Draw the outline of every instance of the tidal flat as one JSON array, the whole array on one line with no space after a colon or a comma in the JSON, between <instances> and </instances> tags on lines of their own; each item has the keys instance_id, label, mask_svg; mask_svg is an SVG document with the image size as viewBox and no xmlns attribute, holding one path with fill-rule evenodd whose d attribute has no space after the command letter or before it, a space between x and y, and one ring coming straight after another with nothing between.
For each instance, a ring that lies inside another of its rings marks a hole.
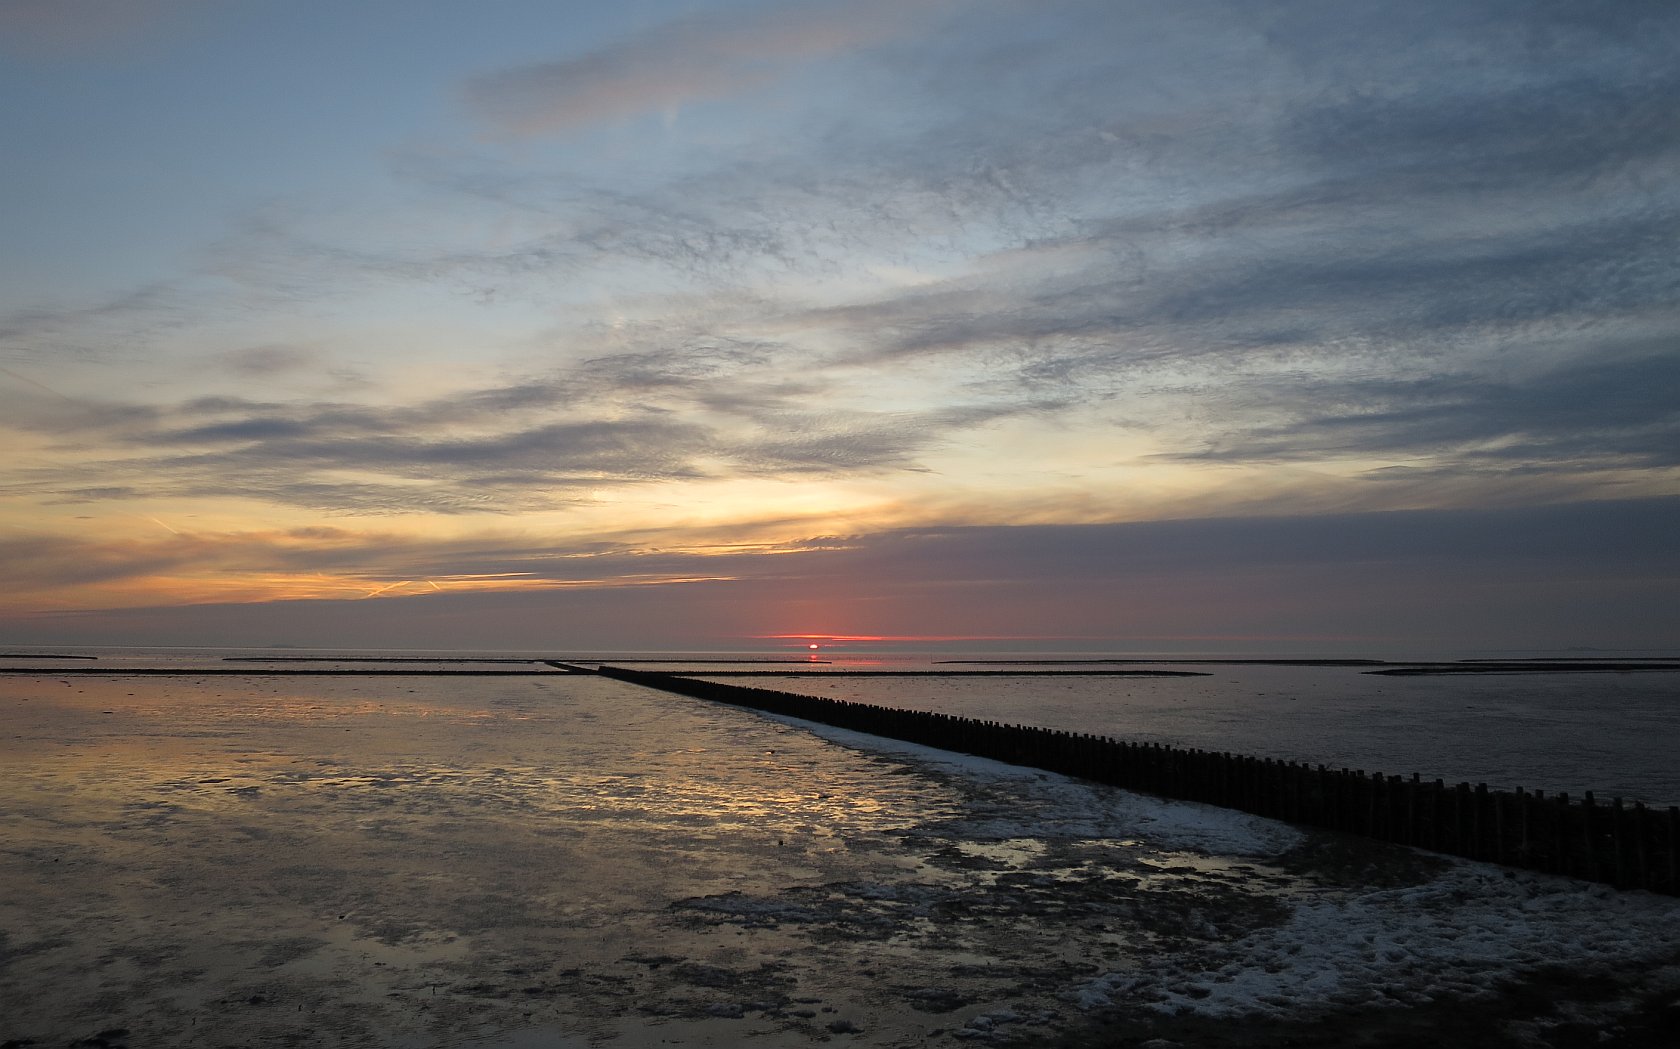
<instances>
[{"instance_id":1,"label":"tidal flat","mask_svg":"<svg viewBox=\"0 0 1680 1049\"><path fill-rule=\"evenodd\" d=\"M558 1047L1042 1044L1325 1044L1363 1030L1366 1044L1457 1023L1490 1045L1657 1044L1680 1001L1680 901L1348 841L1204 806L1168 802L1033 771L705 704L593 676L555 674L494 678L17 676L0 682L0 1045L336 1046L502 1049Z\"/></svg>"}]
</instances>

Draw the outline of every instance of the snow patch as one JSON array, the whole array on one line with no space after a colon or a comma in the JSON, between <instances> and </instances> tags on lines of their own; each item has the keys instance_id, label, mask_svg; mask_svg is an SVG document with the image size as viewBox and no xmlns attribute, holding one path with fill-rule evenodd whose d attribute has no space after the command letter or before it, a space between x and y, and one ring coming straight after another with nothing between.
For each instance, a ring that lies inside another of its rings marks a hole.
<instances>
[{"instance_id":1,"label":"snow patch","mask_svg":"<svg viewBox=\"0 0 1680 1049\"><path fill-rule=\"evenodd\" d=\"M775 717L838 744L863 751L911 760L925 768L1006 789L1009 803L962 819L957 829L975 839L1000 841L1014 838L1063 839L1140 838L1160 849L1196 851L1234 856L1273 856L1298 844L1304 835L1287 824L1205 804L1170 800L1080 781L1063 775L791 718Z\"/></svg>"},{"instance_id":2,"label":"snow patch","mask_svg":"<svg viewBox=\"0 0 1680 1049\"><path fill-rule=\"evenodd\" d=\"M1069 997L1083 1008L1142 1004L1163 1012L1223 1016L1246 1014L1289 1016L1305 1006L1420 1004L1441 995L1470 998L1492 993L1502 980L1559 964L1590 970L1611 963L1624 966L1642 959L1671 959L1680 937L1680 901L1641 892L1618 892L1607 887L1464 862L1423 885L1399 889L1330 894L1298 903L1288 921L1250 934L1203 957L1175 955L1146 970L1107 974L1081 987Z\"/></svg>"}]
</instances>

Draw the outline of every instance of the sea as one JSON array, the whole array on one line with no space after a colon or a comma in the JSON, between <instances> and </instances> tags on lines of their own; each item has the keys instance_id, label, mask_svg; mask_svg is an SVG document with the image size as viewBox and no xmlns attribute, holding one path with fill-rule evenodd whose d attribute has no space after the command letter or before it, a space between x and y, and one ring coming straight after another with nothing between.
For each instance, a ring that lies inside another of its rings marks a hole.
<instances>
[{"instance_id":1,"label":"sea","mask_svg":"<svg viewBox=\"0 0 1680 1049\"><path fill-rule=\"evenodd\" d=\"M196 671L365 670L371 672L462 673L457 688L471 690L475 674L563 672L550 661L588 668L605 664L718 677L736 684L1156 743L1443 781L1637 800L1656 807L1680 804L1680 652L1570 653L1560 661L1597 666L1670 664L1665 670L1530 671L1392 676L1371 673L1384 667L1270 653L1121 653L873 651L856 647L739 652L395 650L268 648L20 648L0 653L0 667ZM1448 660L1389 660L1395 667L1495 660L1560 665L1558 652L1467 653ZM1131 677L1113 672L1164 670L1187 676Z\"/></svg>"},{"instance_id":2,"label":"sea","mask_svg":"<svg viewBox=\"0 0 1680 1049\"><path fill-rule=\"evenodd\" d=\"M1680 899L1381 847L1357 850L1285 824L684 697L577 670L616 664L978 718L1400 774L1679 804L1680 669L1377 677L1359 665L1229 662L1235 655L876 652L837 647L757 652L525 652L262 649L0 649L0 695L0 1045L355 1046L367 1049L644 1049L656 1045L793 1047L1024 1044L1112 1045L1120 1022L1132 1044L1194 1044L1194 1031L1272 1023L1254 1042L1335 1044L1315 1026L1326 1013L1362 1032L1411 1005L1419 1030L1463 1028L1468 1009L1517 1010L1543 1046L1584 1045L1629 1027L1669 1022L1653 1012L1680 992Z\"/></svg>"}]
</instances>

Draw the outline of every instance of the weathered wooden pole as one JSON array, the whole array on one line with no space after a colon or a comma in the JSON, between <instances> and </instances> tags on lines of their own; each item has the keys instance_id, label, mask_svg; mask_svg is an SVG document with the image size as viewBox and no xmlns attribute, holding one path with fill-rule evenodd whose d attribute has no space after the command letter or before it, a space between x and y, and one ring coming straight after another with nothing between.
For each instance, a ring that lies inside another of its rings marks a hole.
<instances>
[{"instance_id":1,"label":"weathered wooden pole","mask_svg":"<svg viewBox=\"0 0 1680 1049\"><path fill-rule=\"evenodd\" d=\"M1558 873L1573 876L1579 868L1571 858L1570 836L1569 832L1573 814L1567 792L1559 792L1554 799L1552 807L1554 823L1554 845L1558 858Z\"/></svg>"},{"instance_id":2,"label":"weathered wooden pole","mask_svg":"<svg viewBox=\"0 0 1680 1049\"><path fill-rule=\"evenodd\" d=\"M1504 796L1502 792L1495 792L1491 797L1493 809L1494 846L1493 859L1497 862L1502 864L1507 862L1508 850L1506 842L1505 823L1505 809Z\"/></svg>"},{"instance_id":3,"label":"weathered wooden pole","mask_svg":"<svg viewBox=\"0 0 1680 1049\"><path fill-rule=\"evenodd\" d=\"M1669 894L1680 895L1680 807L1670 806L1667 810L1667 878L1666 889Z\"/></svg>"},{"instance_id":4,"label":"weathered wooden pole","mask_svg":"<svg viewBox=\"0 0 1680 1049\"><path fill-rule=\"evenodd\" d=\"M1611 814L1611 839L1613 862L1614 885L1619 888L1627 887L1628 867L1625 844L1625 827L1623 798L1613 796Z\"/></svg>"},{"instance_id":5,"label":"weathered wooden pole","mask_svg":"<svg viewBox=\"0 0 1680 1049\"><path fill-rule=\"evenodd\" d=\"M1467 855L1478 860L1487 859L1487 848L1486 833L1488 821L1484 817L1484 810L1488 796L1486 783L1477 784L1471 797L1471 828L1470 835L1471 847Z\"/></svg>"},{"instance_id":6,"label":"weathered wooden pole","mask_svg":"<svg viewBox=\"0 0 1680 1049\"><path fill-rule=\"evenodd\" d=\"M1406 827L1404 844L1412 846L1420 845L1417 795L1421 785L1420 775L1414 771L1406 787L1405 812Z\"/></svg>"},{"instance_id":7,"label":"weathered wooden pole","mask_svg":"<svg viewBox=\"0 0 1680 1049\"><path fill-rule=\"evenodd\" d=\"M1596 823L1594 816L1594 796L1592 791L1586 791L1583 798L1582 809L1582 834L1586 849L1585 864L1586 877L1590 880L1597 880L1599 867L1597 854Z\"/></svg>"},{"instance_id":8,"label":"weathered wooden pole","mask_svg":"<svg viewBox=\"0 0 1680 1049\"><path fill-rule=\"evenodd\" d=\"M1650 823L1645 805L1639 801L1635 801L1633 809L1634 822L1636 830L1634 860L1637 872L1635 883L1638 887L1649 890L1655 887L1649 862L1649 849L1648 844Z\"/></svg>"},{"instance_id":9,"label":"weathered wooden pole","mask_svg":"<svg viewBox=\"0 0 1680 1049\"><path fill-rule=\"evenodd\" d=\"M1536 862L1532 851L1531 834L1531 814L1532 800L1522 787L1517 787L1516 792L1518 807L1518 839L1517 852L1522 863L1532 866Z\"/></svg>"}]
</instances>

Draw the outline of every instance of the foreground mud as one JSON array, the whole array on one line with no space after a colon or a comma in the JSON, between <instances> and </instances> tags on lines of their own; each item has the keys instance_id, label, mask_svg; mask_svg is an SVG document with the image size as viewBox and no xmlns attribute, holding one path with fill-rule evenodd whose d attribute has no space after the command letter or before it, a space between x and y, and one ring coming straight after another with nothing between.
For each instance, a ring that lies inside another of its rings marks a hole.
<instances>
[{"instance_id":1,"label":"foreground mud","mask_svg":"<svg viewBox=\"0 0 1680 1049\"><path fill-rule=\"evenodd\" d=\"M15 678L0 686L7 727L0 748L0 1000L0 1045L319 1045L523 1049L541 1046L1054 1044L1373 1045L1451 1016L1483 1018L1488 1044L1575 1045L1580 1032L1657 1030L1675 977L1680 908L1669 902L1366 847L1198 806L1175 805L1032 773L760 718L592 678L482 680Z\"/></svg>"}]
</instances>

